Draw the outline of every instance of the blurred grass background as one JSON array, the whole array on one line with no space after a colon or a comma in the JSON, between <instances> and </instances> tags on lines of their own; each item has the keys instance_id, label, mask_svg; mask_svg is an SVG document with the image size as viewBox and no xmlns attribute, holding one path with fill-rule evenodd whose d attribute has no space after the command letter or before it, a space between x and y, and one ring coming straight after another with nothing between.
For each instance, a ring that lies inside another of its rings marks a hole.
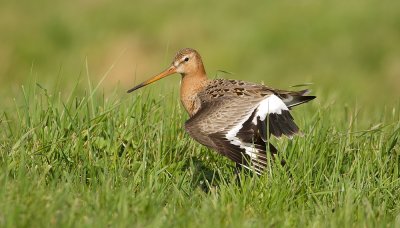
<instances>
[{"instance_id":1,"label":"blurred grass background","mask_svg":"<svg viewBox=\"0 0 400 228\"><path fill-rule=\"evenodd\" d=\"M113 90L120 82L123 90L160 71L169 64L176 51L184 47L197 48L203 57L209 77L214 77L218 70L232 71L234 75L222 75L222 77L261 82L277 88L287 88L292 85L308 82L315 83L311 88L320 98L320 102L331 100L364 106L380 104L389 105L398 102L400 89L400 2L371 0L357 1L256 1L249 2L211 1L95 1L90 0L80 1L0 1L0 94L4 98L11 98L20 93L21 85L34 81L47 85L60 80L62 87L61 92L70 90L74 86L79 75L88 71L91 79L97 81L111 69L104 85L105 90ZM166 87L178 87L179 75L160 83ZM3 105L10 99L3 99Z\"/></svg>"},{"instance_id":2,"label":"blurred grass background","mask_svg":"<svg viewBox=\"0 0 400 228\"><path fill-rule=\"evenodd\" d=\"M0 170L0 226L85 226L106 227L110 226L187 227L211 226L246 227L286 226L339 227L400 226L399 144L400 52L400 1L280 1L276 0L244 2L218 1L80 1L15 1L0 1L0 112ZM127 89L167 67L176 51L184 47L196 48L203 57L209 76L239 79L264 83L277 88L287 89L291 85L313 82L311 88L318 99L294 111L294 115L305 135L291 140L275 140L281 155L286 159L294 176L289 178L284 170L274 166L270 173L261 177L244 176L242 184L235 184L232 163L190 139L182 127L186 117L177 97L180 76L171 77L150 86L148 91L125 95ZM104 79L98 90L93 88ZM234 73L229 75L218 70Z\"/></svg>"}]
</instances>

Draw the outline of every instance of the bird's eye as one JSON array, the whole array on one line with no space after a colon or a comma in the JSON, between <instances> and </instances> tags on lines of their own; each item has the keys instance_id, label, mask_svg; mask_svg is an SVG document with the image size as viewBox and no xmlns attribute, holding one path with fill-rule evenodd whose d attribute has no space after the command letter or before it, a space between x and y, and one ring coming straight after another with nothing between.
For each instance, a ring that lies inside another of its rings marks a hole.
<instances>
[{"instance_id":1,"label":"bird's eye","mask_svg":"<svg viewBox=\"0 0 400 228\"><path fill-rule=\"evenodd\" d=\"M189 60L189 58L187 57L183 60L186 62L190 61Z\"/></svg>"}]
</instances>

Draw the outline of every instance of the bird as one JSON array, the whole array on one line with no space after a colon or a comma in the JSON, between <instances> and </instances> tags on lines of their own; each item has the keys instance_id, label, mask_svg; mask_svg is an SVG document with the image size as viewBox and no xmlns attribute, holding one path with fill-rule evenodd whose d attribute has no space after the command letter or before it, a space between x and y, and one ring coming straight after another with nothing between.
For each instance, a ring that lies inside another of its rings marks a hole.
<instances>
[{"instance_id":1,"label":"bird","mask_svg":"<svg viewBox=\"0 0 400 228\"><path fill-rule=\"evenodd\" d=\"M185 130L192 138L201 144L216 151L236 163L236 168L253 170L257 175L262 175L269 164L267 150L273 159L279 150L270 143L271 135L278 138L285 136L291 139L295 135L301 133L290 112L293 107L313 100L317 96L309 96L309 90L291 91L276 89L260 84L240 80L224 79L208 79L200 54L192 48L184 48L177 52L171 64L166 70L128 90L129 93L168 76L177 73L181 75L180 98L182 104L190 117L185 123ZM282 160L282 166L286 162Z\"/></svg>"}]
</instances>

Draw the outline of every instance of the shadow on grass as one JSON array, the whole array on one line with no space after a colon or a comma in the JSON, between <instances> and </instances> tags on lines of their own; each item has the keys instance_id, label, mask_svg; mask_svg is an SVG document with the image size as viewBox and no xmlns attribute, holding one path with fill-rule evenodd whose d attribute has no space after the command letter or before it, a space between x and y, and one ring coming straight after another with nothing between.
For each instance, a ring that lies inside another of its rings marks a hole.
<instances>
[{"instance_id":1,"label":"shadow on grass","mask_svg":"<svg viewBox=\"0 0 400 228\"><path fill-rule=\"evenodd\" d=\"M205 193L209 193L211 189L217 188L222 184L232 184L232 178L228 175L222 175L220 171L213 169L209 167L201 160L195 157L194 156L191 160L187 161L186 165L185 165L184 169L191 169L192 175L191 181L191 185L192 189L199 188Z\"/></svg>"},{"instance_id":2,"label":"shadow on grass","mask_svg":"<svg viewBox=\"0 0 400 228\"><path fill-rule=\"evenodd\" d=\"M260 176L256 174L253 170L246 169L241 166L236 166L232 165L228 171L224 172L218 169L213 169L209 167L200 159L194 157L186 163L186 169L189 169L189 165L191 168L191 188L193 189L200 188L203 192L208 193L212 190L217 189L222 185L229 186L236 186L240 191L247 183L254 181L259 181L262 176L269 174L265 173ZM292 181L293 177L292 171L289 166L289 164L283 164L279 161L271 161L270 165L272 169L276 169L276 173L277 172L281 173L274 177L276 178L282 178Z\"/></svg>"}]
</instances>

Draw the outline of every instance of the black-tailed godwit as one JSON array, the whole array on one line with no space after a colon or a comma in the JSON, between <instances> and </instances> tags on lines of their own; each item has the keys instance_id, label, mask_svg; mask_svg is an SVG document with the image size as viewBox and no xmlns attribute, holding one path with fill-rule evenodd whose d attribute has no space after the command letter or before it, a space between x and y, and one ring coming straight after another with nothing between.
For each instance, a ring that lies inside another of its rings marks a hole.
<instances>
[{"instance_id":1,"label":"black-tailed godwit","mask_svg":"<svg viewBox=\"0 0 400 228\"><path fill-rule=\"evenodd\" d=\"M290 108L307 102L317 97L306 95L309 90L295 91L288 91L275 89L259 84L237 80L230 80L222 79L208 80L201 57L197 51L186 47L177 53L170 67L161 73L129 90L128 93L175 73L180 73L182 77L180 92L180 100L191 118L185 122L185 128L189 135L200 143L215 150L234 161L239 166L254 170L261 175L268 164L266 150L270 151L272 156L277 153L277 149L267 141L271 135L277 137L286 136L290 138L297 133L299 129L290 113Z\"/></svg>"}]
</instances>

